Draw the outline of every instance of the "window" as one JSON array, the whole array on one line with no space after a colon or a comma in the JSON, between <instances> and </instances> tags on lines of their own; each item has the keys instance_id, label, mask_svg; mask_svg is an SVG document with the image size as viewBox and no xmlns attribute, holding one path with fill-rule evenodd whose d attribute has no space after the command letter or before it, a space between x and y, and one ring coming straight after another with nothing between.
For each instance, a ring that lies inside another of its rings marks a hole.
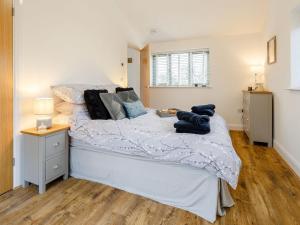
<instances>
[{"instance_id":1,"label":"window","mask_svg":"<svg viewBox=\"0 0 300 225\"><path fill-rule=\"evenodd\" d=\"M151 86L172 86L177 87L184 86L204 86L208 85L209 61L209 50L201 50L197 51L184 52L172 53L161 53L152 55L153 64L153 68L151 80Z\"/></svg>"}]
</instances>

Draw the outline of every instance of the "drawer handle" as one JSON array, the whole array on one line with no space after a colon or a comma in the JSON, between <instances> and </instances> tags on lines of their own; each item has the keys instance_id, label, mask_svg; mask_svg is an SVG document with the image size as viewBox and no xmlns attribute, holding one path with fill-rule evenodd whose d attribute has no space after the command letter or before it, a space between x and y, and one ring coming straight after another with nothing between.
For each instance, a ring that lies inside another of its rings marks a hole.
<instances>
[{"instance_id":1,"label":"drawer handle","mask_svg":"<svg viewBox=\"0 0 300 225\"><path fill-rule=\"evenodd\" d=\"M53 144L54 147L58 147L60 144L60 142L57 142Z\"/></svg>"},{"instance_id":2,"label":"drawer handle","mask_svg":"<svg viewBox=\"0 0 300 225\"><path fill-rule=\"evenodd\" d=\"M58 165L54 165L53 168L54 169L58 169L60 167Z\"/></svg>"}]
</instances>

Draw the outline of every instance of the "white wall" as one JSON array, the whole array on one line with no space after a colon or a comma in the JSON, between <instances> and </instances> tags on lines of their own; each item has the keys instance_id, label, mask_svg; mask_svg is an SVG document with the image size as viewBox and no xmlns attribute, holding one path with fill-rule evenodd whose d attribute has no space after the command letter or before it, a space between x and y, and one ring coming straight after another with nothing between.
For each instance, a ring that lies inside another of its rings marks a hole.
<instances>
[{"instance_id":1,"label":"white wall","mask_svg":"<svg viewBox=\"0 0 300 225\"><path fill-rule=\"evenodd\" d=\"M65 1L57 0L21 0L15 2L16 11L15 22L15 100L15 117L14 122L15 132L14 155L16 164L14 168L14 186L21 185L21 139L19 131L24 128L32 127L34 123L32 112L32 100L36 97L51 96L50 85L65 83L83 83L104 84L112 81L119 84L126 83L127 48L129 41L132 45L132 40L127 40L132 36L132 30L128 27L125 18L120 18L121 14L113 1L95 0L84 1L80 0ZM120 66L123 61L124 67Z\"/></svg>"},{"instance_id":2,"label":"white wall","mask_svg":"<svg viewBox=\"0 0 300 225\"><path fill-rule=\"evenodd\" d=\"M274 139L275 147L284 157L300 176L300 140L299 136L300 126L300 121L299 117L300 113L300 91L293 91L289 90L291 79L291 50L290 46L291 42L291 22L290 18L292 10L300 3L298 0L287 0L283 1L275 0L269 0L267 26L266 24L265 42L275 35L277 36L278 58L277 63L272 65L267 66L266 75L266 80L268 88L274 93L274 125L275 135Z\"/></svg>"},{"instance_id":3,"label":"white wall","mask_svg":"<svg viewBox=\"0 0 300 225\"><path fill-rule=\"evenodd\" d=\"M127 69L128 73L127 71L128 86L130 87L133 87L136 93L140 96L140 51L136 49L132 48L128 48L128 50L127 54L128 58L132 58L132 63L128 63Z\"/></svg>"},{"instance_id":4,"label":"white wall","mask_svg":"<svg viewBox=\"0 0 300 225\"><path fill-rule=\"evenodd\" d=\"M300 65L299 61L300 55L300 3L298 7L291 11L291 61L291 87L300 89Z\"/></svg>"},{"instance_id":5,"label":"white wall","mask_svg":"<svg viewBox=\"0 0 300 225\"><path fill-rule=\"evenodd\" d=\"M242 125L241 121L242 95L242 90L247 88L251 83L252 78L250 68L251 65L264 64L265 58L265 54L263 44L263 35L259 34L234 36L210 37L186 40L158 43L151 43L151 53L192 49L210 48L210 84L211 88L150 88L150 106L156 108L178 107L179 109L189 110L191 106L198 104L213 103L217 105L217 112L223 116L231 128L236 129L241 129Z\"/></svg>"}]
</instances>

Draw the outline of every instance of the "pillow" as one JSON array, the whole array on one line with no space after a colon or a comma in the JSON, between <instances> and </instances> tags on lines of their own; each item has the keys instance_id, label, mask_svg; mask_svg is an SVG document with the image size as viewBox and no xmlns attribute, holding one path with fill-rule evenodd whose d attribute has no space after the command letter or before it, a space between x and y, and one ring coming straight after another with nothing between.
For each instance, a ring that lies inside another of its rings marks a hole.
<instances>
[{"instance_id":1,"label":"pillow","mask_svg":"<svg viewBox=\"0 0 300 225\"><path fill-rule=\"evenodd\" d=\"M147 113L141 101L139 99L138 101L132 102L123 102L124 107L127 114L128 118L135 118L139 116L143 115Z\"/></svg>"},{"instance_id":2,"label":"pillow","mask_svg":"<svg viewBox=\"0 0 300 225\"><path fill-rule=\"evenodd\" d=\"M60 124L69 125L71 121L72 116L70 115L63 114L59 114L53 117L53 124Z\"/></svg>"},{"instance_id":3,"label":"pillow","mask_svg":"<svg viewBox=\"0 0 300 225\"><path fill-rule=\"evenodd\" d=\"M133 91L135 90L130 90L132 91L126 91L118 92L117 94L123 102L134 102L139 100L139 99L138 95Z\"/></svg>"},{"instance_id":4,"label":"pillow","mask_svg":"<svg viewBox=\"0 0 300 225\"><path fill-rule=\"evenodd\" d=\"M86 103L87 109L92 120L96 120L100 119L104 120L111 119L111 117L108 111L105 106L100 97L100 93L108 93L108 91L106 90L85 90L84 93L84 98Z\"/></svg>"},{"instance_id":5,"label":"pillow","mask_svg":"<svg viewBox=\"0 0 300 225\"><path fill-rule=\"evenodd\" d=\"M122 103L122 101L117 94L111 93L100 93L100 97L105 106L108 111L110 115L113 120L118 120L126 118L126 116Z\"/></svg>"},{"instance_id":6,"label":"pillow","mask_svg":"<svg viewBox=\"0 0 300 225\"><path fill-rule=\"evenodd\" d=\"M55 95L65 101L70 103L77 104L83 104L85 103L84 96L84 91L90 89L106 89L109 91L114 91L114 89L118 86L114 84L103 85L99 85L79 84L65 84L67 85L62 85L52 86L51 88L54 94Z\"/></svg>"},{"instance_id":7,"label":"pillow","mask_svg":"<svg viewBox=\"0 0 300 225\"><path fill-rule=\"evenodd\" d=\"M127 91L128 91L135 90L131 87L126 88L118 87L114 90L116 90L116 93Z\"/></svg>"},{"instance_id":8,"label":"pillow","mask_svg":"<svg viewBox=\"0 0 300 225\"><path fill-rule=\"evenodd\" d=\"M86 105L84 104L74 104L67 102L62 102L60 103L55 105L55 110L59 112L60 113L67 115L70 115L77 112L86 112L88 111Z\"/></svg>"}]
</instances>

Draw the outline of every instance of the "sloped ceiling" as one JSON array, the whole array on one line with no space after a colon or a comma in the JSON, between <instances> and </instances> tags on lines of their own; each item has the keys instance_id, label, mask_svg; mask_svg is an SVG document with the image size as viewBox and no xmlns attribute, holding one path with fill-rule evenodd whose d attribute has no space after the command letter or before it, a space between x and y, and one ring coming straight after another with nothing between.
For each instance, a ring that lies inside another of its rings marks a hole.
<instances>
[{"instance_id":1,"label":"sloped ceiling","mask_svg":"<svg viewBox=\"0 0 300 225\"><path fill-rule=\"evenodd\" d=\"M170 40L193 38L203 36L226 35L233 35L255 33L262 32L265 22L265 10L266 0L115 0L118 5L130 23L145 43L150 42L154 42ZM154 30L157 32L150 32Z\"/></svg>"}]
</instances>

